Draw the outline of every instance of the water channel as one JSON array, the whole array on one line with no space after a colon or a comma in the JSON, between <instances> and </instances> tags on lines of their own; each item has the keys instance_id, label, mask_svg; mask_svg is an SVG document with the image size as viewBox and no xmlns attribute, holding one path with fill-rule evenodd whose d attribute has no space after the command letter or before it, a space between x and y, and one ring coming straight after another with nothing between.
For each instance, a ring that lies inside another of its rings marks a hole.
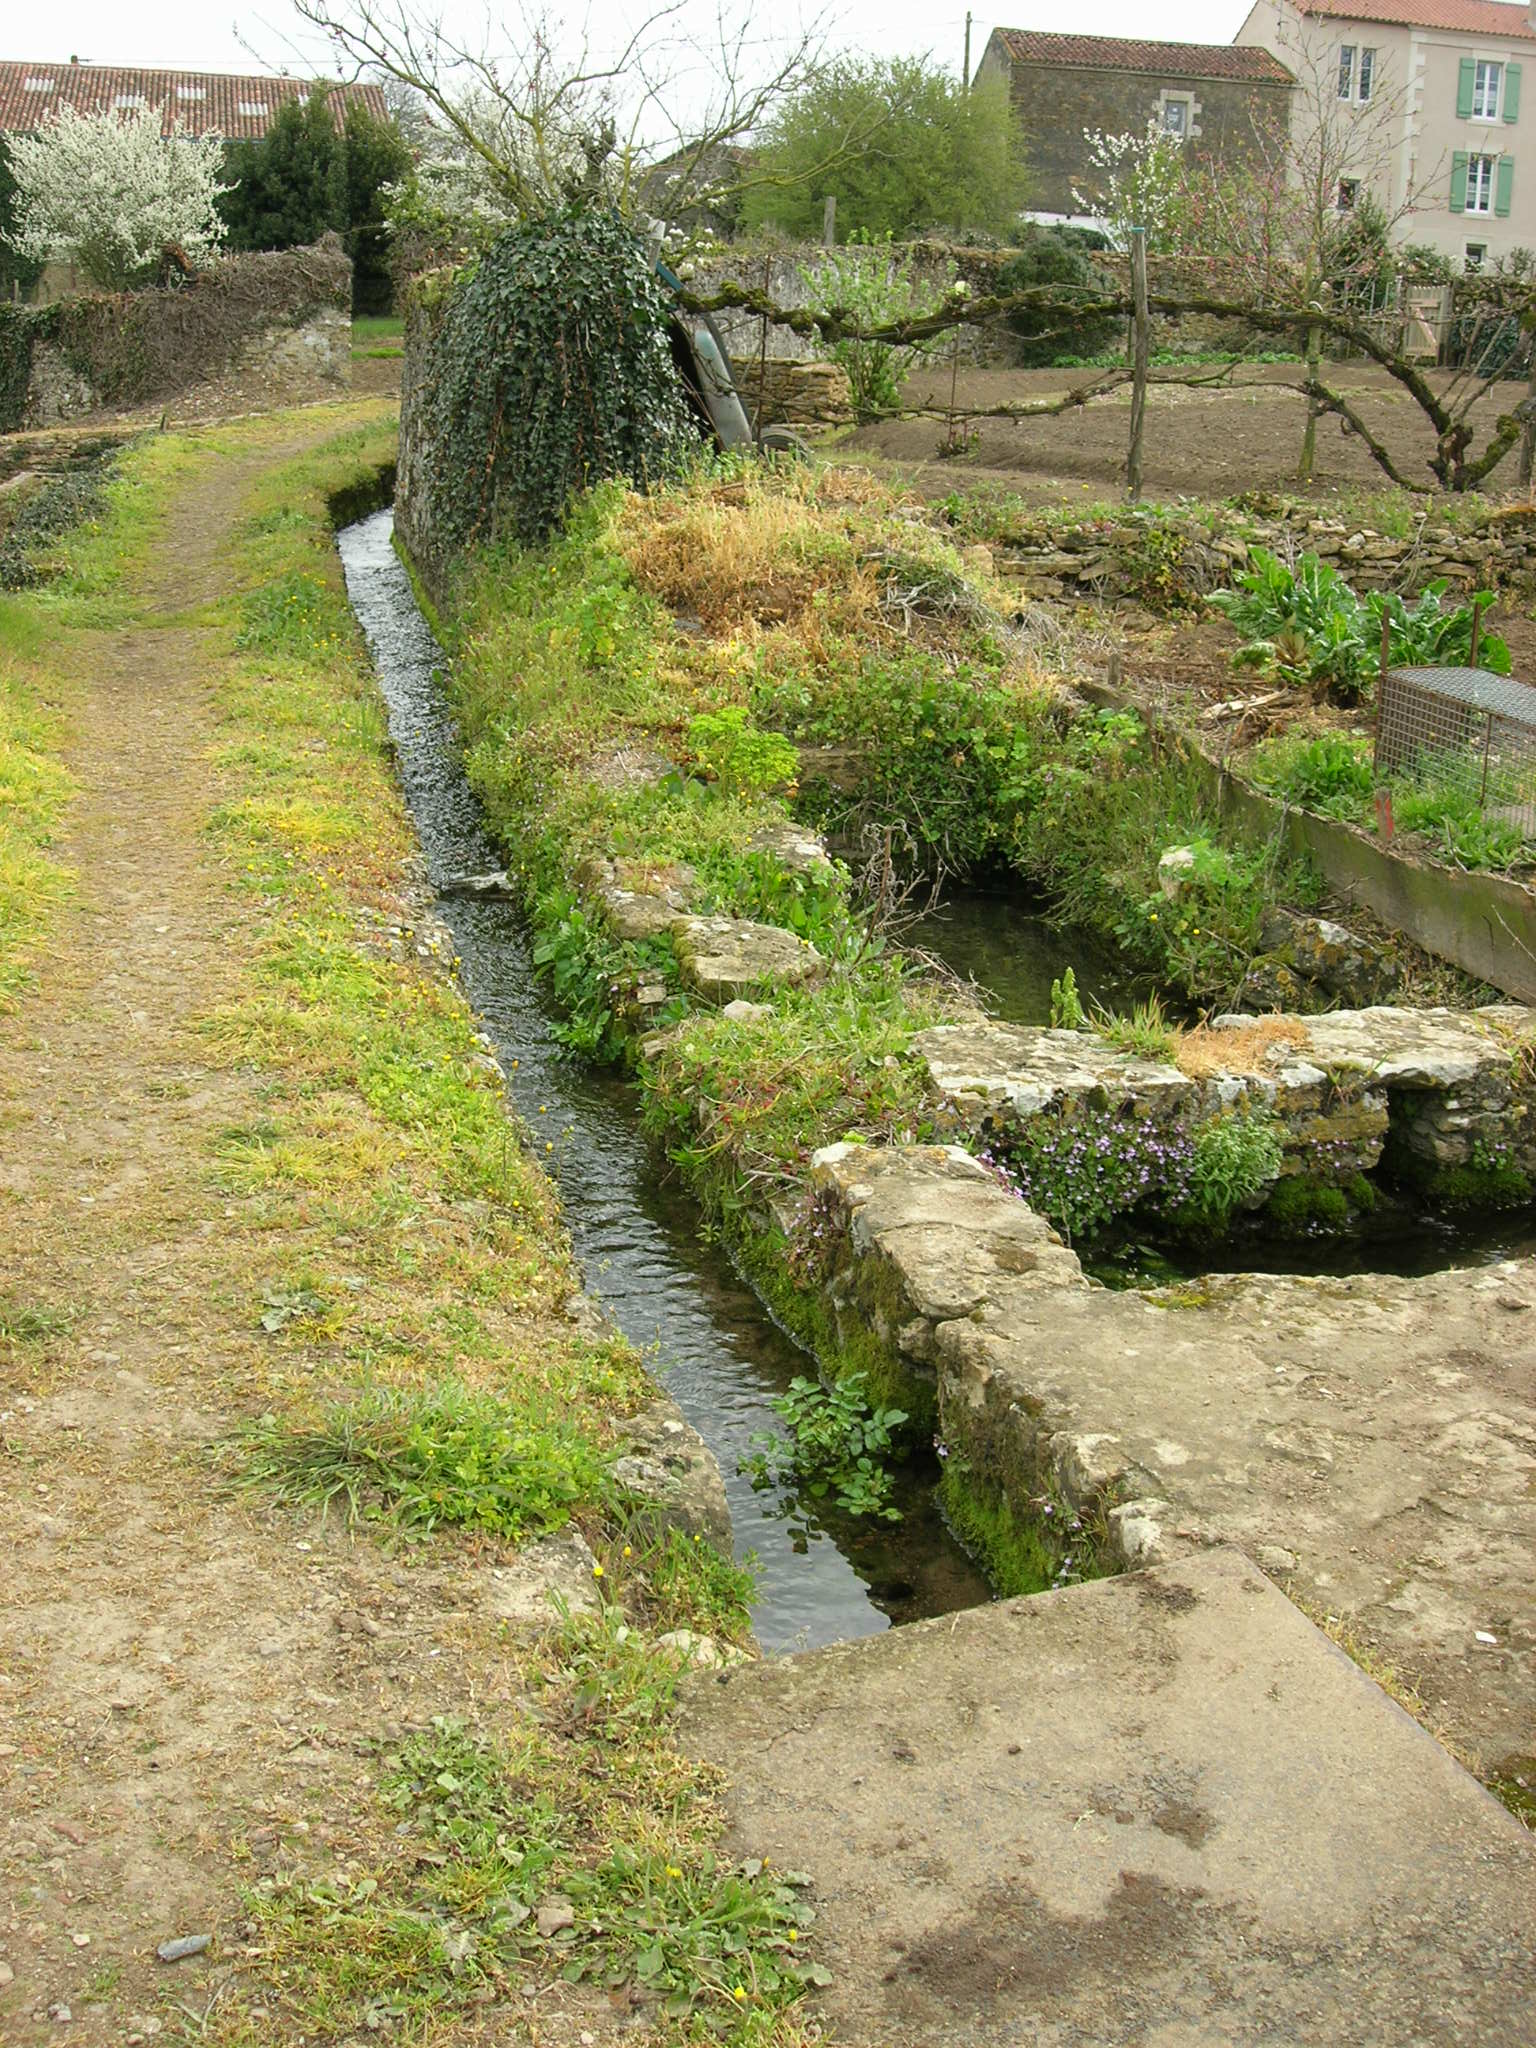
<instances>
[{"instance_id":1,"label":"water channel","mask_svg":"<svg viewBox=\"0 0 1536 2048\"><path fill-rule=\"evenodd\" d=\"M806 1515L804 1504L753 1489L735 1470L754 1433L779 1427L768 1402L811 1365L701 1233L699 1214L675 1183L662 1177L637 1126L635 1095L626 1083L564 1055L554 1035L554 1016L534 975L527 933L512 903L453 893L453 880L502 865L460 766L456 731L436 677L445 663L392 546L392 515L385 511L345 528L338 541L351 601L368 639L387 708L402 779L443 920L452 931L466 991L509 1072L511 1091L524 1119L555 1138L552 1162L585 1284L636 1346L654 1353L654 1369L721 1465L741 1554L755 1553L760 1573L755 1629L766 1651L799 1648L877 1632L895 1623L973 1605L990 1597L985 1581L949 1534L931 1498L935 1471L915 1465L902 1474L899 1524Z\"/></svg>"}]
</instances>

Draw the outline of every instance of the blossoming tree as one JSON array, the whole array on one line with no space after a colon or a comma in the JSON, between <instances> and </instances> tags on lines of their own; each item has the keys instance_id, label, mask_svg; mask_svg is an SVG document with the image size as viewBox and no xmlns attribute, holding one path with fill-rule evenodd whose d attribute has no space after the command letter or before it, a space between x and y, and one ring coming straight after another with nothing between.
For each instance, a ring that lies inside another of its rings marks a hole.
<instances>
[{"instance_id":1,"label":"blossoming tree","mask_svg":"<svg viewBox=\"0 0 1536 2048\"><path fill-rule=\"evenodd\" d=\"M73 259L92 281L107 289L122 290L151 276L166 245L177 245L194 264L210 258L225 230L217 212L223 145L218 135L192 136L179 121L167 135L160 111L143 106L123 113L80 115L67 106L34 137L10 139L8 147L16 190L16 226L10 238L19 255L41 261Z\"/></svg>"}]
</instances>

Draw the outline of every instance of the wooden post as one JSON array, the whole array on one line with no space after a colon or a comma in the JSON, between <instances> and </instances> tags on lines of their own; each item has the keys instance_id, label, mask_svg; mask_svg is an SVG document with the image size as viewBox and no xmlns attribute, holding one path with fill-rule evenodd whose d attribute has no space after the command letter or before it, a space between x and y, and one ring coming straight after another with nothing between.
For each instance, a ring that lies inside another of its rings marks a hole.
<instances>
[{"instance_id":1,"label":"wooden post","mask_svg":"<svg viewBox=\"0 0 1536 2048\"><path fill-rule=\"evenodd\" d=\"M837 203L835 194L828 194L824 201L822 240L824 246L831 247L835 245L836 237L836 211Z\"/></svg>"},{"instance_id":2,"label":"wooden post","mask_svg":"<svg viewBox=\"0 0 1536 2048\"><path fill-rule=\"evenodd\" d=\"M1472 605L1472 620L1469 657L1469 667L1475 670L1478 666L1481 638L1482 616L1482 608L1474 594Z\"/></svg>"},{"instance_id":3,"label":"wooden post","mask_svg":"<svg viewBox=\"0 0 1536 2048\"><path fill-rule=\"evenodd\" d=\"M1133 309L1133 377L1129 450L1127 468L1129 501L1135 503L1140 499L1143 479L1143 438L1149 356L1150 323L1148 309L1146 230L1138 227L1131 230L1131 262Z\"/></svg>"},{"instance_id":4,"label":"wooden post","mask_svg":"<svg viewBox=\"0 0 1536 2048\"><path fill-rule=\"evenodd\" d=\"M1318 381L1321 350L1321 329L1314 326L1308 329L1306 352L1307 409L1300 460L1298 467L1298 481L1304 485L1312 482L1315 462L1316 427L1319 409L1315 394Z\"/></svg>"},{"instance_id":5,"label":"wooden post","mask_svg":"<svg viewBox=\"0 0 1536 2048\"><path fill-rule=\"evenodd\" d=\"M1531 355L1527 386L1527 402L1533 409L1524 426L1521 443L1518 474L1520 483L1529 493L1533 478L1533 468L1536 464L1536 318L1525 327Z\"/></svg>"},{"instance_id":6,"label":"wooden post","mask_svg":"<svg viewBox=\"0 0 1536 2048\"><path fill-rule=\"evenodd\" d=\"M768 320L766 310L760 317L760 348L757 414L755 425L755 436L758 446L761 447L765 423L766 355L767 348ZM764 264L763 291L765 300L769 299L772 274L772 257L765 257Z\"/></svg>"},{"instance_id":7,"label":"wooden post","mask_svg":"<svg viewBox=\"0 0 1536 2048\"><path fill-rule=\"evenodd\" d=\"M1391 623L1390 613L1384 604L1382 614L1378 681L1373 752L1373 771L1378 781L1381 777L1381 762L1382 718L1389 664Z\"/></svg>"}]
</instances>

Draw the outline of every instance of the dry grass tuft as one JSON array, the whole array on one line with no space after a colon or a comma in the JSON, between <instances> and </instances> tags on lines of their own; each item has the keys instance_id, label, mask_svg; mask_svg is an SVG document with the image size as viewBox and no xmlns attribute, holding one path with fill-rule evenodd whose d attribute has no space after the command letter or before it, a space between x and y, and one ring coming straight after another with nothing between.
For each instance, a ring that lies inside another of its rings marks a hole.
<instances>
[{"instance_id":1,"label":"dry grass tuft","mask_svg":"<svg viewBox=\"0 0 1536 2048\"><path fill-rule=\"evenodd\" d=\"M835 611L850 629L874 609L874 579L860 568L839 520L810 506L796 493L738 479L706 493L627 501L620 526L621 545L637 584L676 612L695 615L713 634L724 635L755 625L785 625L801 621L813 605L822 613Z\"/></svg>"},{"instance_id":2,"label":"dry grass tuft","mask_svg":"<svg viewBox=\"0 0 1536 2048\"><path fill-rule=\"evenodd\" d=\"M1308 1043L1305 1028L1297 1019L1276 1015L1229 1028L1201 1026L1177 1037L1174 1060L1180 1070L1191 1078L1205 1079L1221 1073L1258 1071L1282 1063L1273 1056L1302 1048Z\"/></svg>"}]
</instances>

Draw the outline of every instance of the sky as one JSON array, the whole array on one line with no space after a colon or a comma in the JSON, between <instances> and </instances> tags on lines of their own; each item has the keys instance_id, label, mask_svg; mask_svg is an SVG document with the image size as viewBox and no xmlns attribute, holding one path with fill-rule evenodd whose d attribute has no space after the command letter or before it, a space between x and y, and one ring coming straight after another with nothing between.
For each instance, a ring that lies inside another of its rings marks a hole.
<instances>
[{"instance_id":1,"label":"sky","mask_svg":"<svg viewBox=\"0 0 1536 2048\"><path fill-rule=\"evenodd\" d=\"M301 62L304 29L286 0L257 0L255 5L203 0L155 0L130 8L118 0L56 0L53 6L21 27L16 8L0 57L58 63L75 54L83 61L233 72L324 69L323 57L310 34L311 66ZM1003 21L1011 27L1187 41L1228 42L1247 11L1247 0L1170 0L1152 21L1145 0L1080 0L1069 11L1057 0L1022 0ZM965 9L951 0L843 0L832 19L831 46L896 55L928 55L958 70L964 47ZM477 0L427 0L421 12L441 11L460 24L480 23L488 10ZM618 0L592 0L590 19L594 40L600 40L625 11ZM978 15L972 29L973 66L994 23ZM714 0L686 0L706 25L715 18Z\"/></svg>"}]
</instances>

